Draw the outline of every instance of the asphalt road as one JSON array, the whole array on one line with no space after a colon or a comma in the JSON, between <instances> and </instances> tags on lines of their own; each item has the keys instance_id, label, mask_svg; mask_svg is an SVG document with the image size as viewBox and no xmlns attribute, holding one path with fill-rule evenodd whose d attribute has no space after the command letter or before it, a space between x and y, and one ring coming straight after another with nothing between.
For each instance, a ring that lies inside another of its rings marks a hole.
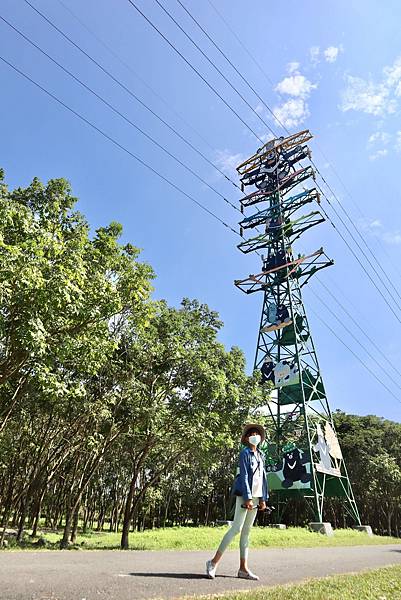
<instances>
[{"instance_id":1,"label":"asphalt road","mask_svg":"<svg viewBox=\"0 0 401 600\"><path fill-rule=\"evenodd\" d=\"M401 545L280 549L250 550L250 568L261 577L257 583L236 578L238 552L230 551L225 554L215 580L205 579L204 564L210 553L205 551L193 552L164 551L160 552L140 551L74 551L0 552L0 600L122 600L175 598L199 594L221 593L227 590L245 590L261 586L300 581L312 577L319 577L401 563Z\"/></svg>"}]
</instances>

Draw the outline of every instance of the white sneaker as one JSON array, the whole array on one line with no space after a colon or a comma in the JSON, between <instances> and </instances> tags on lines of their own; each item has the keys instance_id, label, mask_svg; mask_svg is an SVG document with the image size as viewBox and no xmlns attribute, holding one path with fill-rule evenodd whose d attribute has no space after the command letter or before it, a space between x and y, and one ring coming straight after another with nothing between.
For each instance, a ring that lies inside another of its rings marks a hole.
<instances>
[{"instance_id":1,"label":"white sneaker","mask_svg":"<svg viewBox=\"0 0 401 600\"><path fill-rule=\"evenodd\" d=\"M238 573L238 578L241 578L249 580L259 580L259 577L251 572L252 571L245 571L239 570Z\"/></svg>"},{"instance_id":2,"label":"white sneaker","mask_svg":"<svg viewBox=\"0 0 401 600\"><path fill-rule=\"evenodd\" d=\"M216 570L217 565L214 565L211 560L207 560L206 563L206 573L208 578L213 579L215 578Z\"/></svg>"}]
</instances>

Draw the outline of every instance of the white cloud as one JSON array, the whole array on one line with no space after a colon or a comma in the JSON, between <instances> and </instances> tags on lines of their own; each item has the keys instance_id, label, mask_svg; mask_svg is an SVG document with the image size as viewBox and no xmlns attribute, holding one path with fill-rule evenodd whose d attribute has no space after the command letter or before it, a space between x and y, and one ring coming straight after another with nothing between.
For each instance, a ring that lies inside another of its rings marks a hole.
<instances>
[{"instance_id":1,"label":"white cloud","mask_svg":"<svg viewBox=\"0 0 401 600\"><path fill-rule=\"evenodd\" d=\"M390 87L394 86L396 95L399 96L401 95L401 56L395 60L394 65L390 66L384 67L383 71L385 78L386 84Z\"/></svg>"},{"instance_id":2,"label":"white cloud","mask_svg":"<svg viewBox=\"0 0 401 600\"><path fill-rule=\"evenodd\" d=\"M387 243L392 245L396 245L401 244L401 233L397 231L395 232L385 232L382 237L383 241Z\"/></svg>"},{"instance_id":3,"label":"white cloud","mask_svg":"<svg viewBox=\"0 0 401 600\"><path fill-rule=\"evenodd\" d=\"M381 229L383 228L383 225L380 219L376 218L372 220L365 218L361 219L359 219L358 224L360 230L367 231Z\"/></svg>"},{"instance_id":4,"label":"white cloud","mask_svg":"<svg viewBox=\"0 0 401 600\"><path fill-rule=\"evenodd\" d=\"M387 155L388 154L388 150L386 149L379 149L373 154L369 156L369 160L373 161L383 157Z\"/></svg>"},{"instance_id":5,"label":"white cloud","mask_svg":"<svg viewBox=\"0 0 401 600\"><path fill-rule=\"evenodd\" d=\"M273 111L276 117L288 128L294 127L302 123L310 114L307 104L303 98L291 98L280 106L275 107Z\"/></svg>"},{"instance_id":6,"label":"white cloud","mask_svg":"<svg viewBox=\"0 0 401 600\"><path fill-rule=\"evenodd\" d=\"M383 223L377 218L372 220L364 219L360 219L358 223L359 229L364 231L388 244L392 245L396 245L401 244L401 232L398 230L393 231L385 230Z\"/></svg>"},{"instance_id":7,"label":"white cloud","mask_svg":"<svg viewBox=\"0 0 401 600\"><path fill-rule=\"evenodd\" d=\"M237 166L242 163L246 159L245 155L239 153L235 154L230 152L230 151L226 149L224 150L217 150L216 152L215 161L220 169L226 174L231 177L235 176L236 178L238 175L236 169Z\"/></svg>"},{"instance_id":8,"label":"white cloud","mask_svg":"<svg viewBox=\"0 0 401 600\"><path fill-rule=\"evenodd\" d=\"M399 56L392 65L383 67L383 75L380 81L374 81L370 78L366 80L362 78L349 75L346 78L347 86L342 95L342 102L340 107L343 112L350 110L354 110L375 116L383 116L395 113L398 107L398 99L401 95L401 56Z\"/></svg>"},{"instance_id":9,"label":"white cloud","mask_svg":"<svg viewBox=\"0 0 401 600\"><path fill-rule=\"evenodd\" d=\"M336 61L341 48L333 46L330 46L324 50L324 56L326 61L330 63L332 63Z\"/></svg>"},{"instance_id":10,"label":"white cloud","mask_svg":"<svg viewBox=\"0 0 401 600\"><path fill-rule=\"evenodd\" d=\"M380 131L378 131L369 136L368 145L372 146L378 143L383 143L381 144L387 145L392 137L386 132Z\"/></svg>"},{"instance_id":11,"label":"white cloud","mask_svg":"<svg viewBox=\"0 0 401 600\"><path fill-rule=\"evenodd\" d=\"M317 87L317 85L312 83L303 75L299 74L295 74L288 77L285 77L282 81L278 83L275 89L277 92L284 94L297 97L305 98L310 95L311 91Z\"/></svg>"},{"instance_id":12,"label":"white cloud","mask_svg":"<svg viewBox=\"0 0 401 600\"><path fill-rule=\"evenodd\" d=\"M341 108L343 112L350 110L354 110L377 116L394 111L389 95L389 90L383 83L376 84L371 81L366 81L361 78L348 75L347 80L348 88L343 92L342 99L342 103Z\"/></svg>"},{"instance_id":13,"label":"white cloud","mask_svg":"<svg viewBox=\"0 0 401 600\"><path fill-rule=\"evenodd\" d=\"M300 63L295 61L287 64L287 72L290 74L294 74L292 73L298 72L299 66L300 68Z\"/></svg>"},{"instance_id":14,"label":"white cloud","mask_svg":"<svg viewBox=\"0 0 401 600\"><path fill-rule=\"evenodd\" d=\"M286 77L276 85L275 90L281 94L291 97L284 101L281 105L274 107L273 111L278 120L288 128L294 127L302 123L310 114L307 101L312 91L317 88L317 84L314 84L303 75L295 70L299 68L299 63L289 63L287 68L292 74Z\"/></svg>"},{"instance_id":15,"label":"white cloud","mask_svg":"<svg viewBox=\"0 0 401 600\"><path fill-rule=\"evenodd\" d=\"M313 65L317 65L320 61L320 48L317 46L312 46L311 48L310 46L309 53L311 62Z\"/></svg>"}]
</instances>

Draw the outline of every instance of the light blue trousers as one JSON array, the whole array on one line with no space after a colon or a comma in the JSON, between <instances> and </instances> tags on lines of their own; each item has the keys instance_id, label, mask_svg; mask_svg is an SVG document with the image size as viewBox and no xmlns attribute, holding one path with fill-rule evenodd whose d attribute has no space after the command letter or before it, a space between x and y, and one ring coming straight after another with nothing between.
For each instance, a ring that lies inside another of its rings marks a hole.
<instances>
[{"instance_id":1,"label":"light blue trousers","mask_svg":"<svg viewBox=\"0 0 401 600\"><path fill-rule=\"evenodd\" d=\"M236 501L236 505L234 519L230 528L224 536L219 546L218 550L222 555L234 537L239 533L241 533L240 538L240 557L243 559L247 559L249 542L249 533L257 514L257 509L249 510L241 507L245 500L240 496L237 496ZM260 500L259 498L254 497L252 499L254 507L258 505Z\"/></svg>"}]
</instances>

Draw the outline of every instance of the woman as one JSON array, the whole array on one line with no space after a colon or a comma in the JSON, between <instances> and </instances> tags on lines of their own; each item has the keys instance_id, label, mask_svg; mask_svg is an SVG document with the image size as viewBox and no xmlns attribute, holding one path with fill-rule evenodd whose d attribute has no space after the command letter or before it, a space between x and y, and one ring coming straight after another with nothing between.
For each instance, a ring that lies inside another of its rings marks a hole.
<instances>
[{"instance_id":1,"label":"woman","mask_svg":"<svg viewBox=\"0 0 401 600\"><path fill-rule=\"evenodd\" d=\"M239 578L256 580L260 579L250 571L247 564L249 533L257 514L257 509L265 510L268 497L267 480L264 465L264 457L258 446L265 438L265 432L263 426L256 424L246 424L242 434L241 441L245 446L239 456L239 473L236 478L233 492L237 496L234 520L230 528L224 536L214 557L206 562L206 573L209 578L215 578L216 568L224 552L234 537L241 532L240 541L240 565L238 573Z\"/></svg>"}]
</instances>

